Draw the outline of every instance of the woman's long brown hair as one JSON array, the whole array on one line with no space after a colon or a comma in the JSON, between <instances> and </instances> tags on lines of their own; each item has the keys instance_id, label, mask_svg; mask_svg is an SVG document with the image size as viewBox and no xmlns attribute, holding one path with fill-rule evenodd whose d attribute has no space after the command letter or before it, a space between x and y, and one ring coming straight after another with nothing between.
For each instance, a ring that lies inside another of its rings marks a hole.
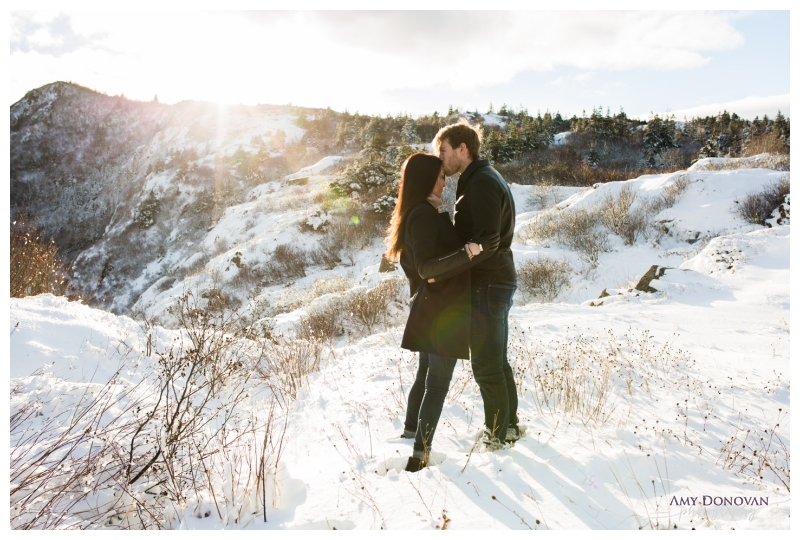
<instances>
[{"instance_id":1,"label":"woman's long brown hair","mask_svg":"<svg viewBox=\"0 0 800 540\"><path fill-rule=\"evenodd\" d=\"M388 247L386 257L391 261L397 261L404 247L405 239L405 225L408 214L413 207L419 203L424 201L432 191L441 172L443 162L436 156L420 152L411 155L402 166L399 186L398 201L394 209L385 242Z\"/></svg>"}]
</instances>

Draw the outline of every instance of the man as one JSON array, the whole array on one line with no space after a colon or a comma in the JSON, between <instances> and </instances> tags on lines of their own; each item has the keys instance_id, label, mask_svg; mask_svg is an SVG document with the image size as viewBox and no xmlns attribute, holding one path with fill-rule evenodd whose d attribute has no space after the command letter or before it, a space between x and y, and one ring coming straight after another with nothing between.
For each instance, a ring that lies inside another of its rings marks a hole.
<instances>
[{"instance_id":1,"label":"man","mask_svg":"<svg viewBox=\"0 0 800 540\"><path fill-rule=\"evenodd\" d=\"M479 159L480 134L463 119L458 123L442 128L433 140L433 147L443 161L445 174L451 176L460 173L457 187L455 209L455 228L463 242L499 234L500 242L496 250L489 246L489 252L471 269L472 307L470 342L472 369L483 399L486 429L482 437L485 447L492 451L520 438L517 413L518 399L512 370L507 358L508 330L508 316L516 286L517 277L511 249L515 223L515 205L510 189L500 174L484 159Z\"/></svg>"}]
</instances>

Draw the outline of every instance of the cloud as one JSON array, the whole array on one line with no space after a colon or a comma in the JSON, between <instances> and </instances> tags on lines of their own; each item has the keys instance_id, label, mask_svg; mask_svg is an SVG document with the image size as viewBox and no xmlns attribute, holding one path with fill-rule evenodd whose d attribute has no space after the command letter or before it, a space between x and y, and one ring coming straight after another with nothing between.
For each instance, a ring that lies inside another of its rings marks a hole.
<instances>
[{"instance_id":1,"label":"cloud","mask_svg":"<svg viewBox=\"0 0 800 540\"><path fill-rule=\"evenodd\" d=\"M196 99L234 103L302 103L377 110L402 110L406 102L396 96L434 87L456 94L476 93L508 83L522 73L549 72L554 85L571 83L572 78L552 71L559 68L600 76L604 71L649 71L699 68L709 61L711 52L741 45L742 37L731 25L734 16L724 13L670 12L348 11L213 12L193 11L75 12L65 14L12 12L11 37L12 94L21 97L25 91L60 78L139 99L150 99L155 92L163 102Z\"/></svg>"},{"instance_id":2,"label":"cloud","mask_svg":"<svg viewBox=\"0 0 800 540\"><path fill-rule=\"evenodd\" d=\"M41 21L34 13L12 13L11 24L12 31L11 46L11 54L17 51L24 52L37 52L41 54L59 57L83 48L104 48L100 43L107 35L101 31L88 36L79 34L74 31L70 16L62 13L57 15L49 21Z\"/></svg>"},{"instance_id":3,"label":"cloud","mask_svg":"<svg viewBox=\"0 0 800 540\"><path fill-rule=\"evenodd\" d=\"M550 71L560 67L571 67L586 71L611 70L672 70L700 68L712 60L708 53L740 46L744 40L731 24L732 15L723 13L689 12L443 12L408 12L329 12L308 14L308 21L332 42L350 49L368 51L395 68L396 79L408 87L418 87L437 82L448 82L456 88L468 88L505 82L524 71ZM383 66L369 66L380 74Z\"/></svg>"},{"instance_id":4,"label":"cloud","mask_svg":"<svg viewBox=\"0 0 800 540\"><path fill-rule=\"evenodd\" d=\"M661 117L672 114L678 119L700 116L714 116L724 111L734 112L741 117L751 119L766 114L773 119L778 110L786 117L790 117L790 94L772 96L751 96L738 100L720 103L707 104L673 111L663 111L658 113ZM650 113L637 115L640 118L648 118Z\"/></svg>"}]
</instances>

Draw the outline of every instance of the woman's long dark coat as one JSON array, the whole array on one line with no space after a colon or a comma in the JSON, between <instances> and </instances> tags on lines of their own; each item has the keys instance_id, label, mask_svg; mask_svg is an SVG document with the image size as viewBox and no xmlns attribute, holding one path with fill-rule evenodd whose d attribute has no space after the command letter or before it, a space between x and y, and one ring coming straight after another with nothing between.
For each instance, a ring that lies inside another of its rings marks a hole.
<instances>
[{"instance_id":1,"label":"woman's long dark coat","mask_svg":"<svg viewBox=\"0 0 800 540\"><path fill-rule=\"evenodd\" d=\"M470 280L470 259L447 213L440 213L426 201L415 206L410 212L406 221L404 248L399 261L410 282L412 304L401 347L409 350L427 352L450 358L469 358L469 344L471 301ZM431 277L435 278L434 284L426 281Z\"/></svg>"}]
</instances>

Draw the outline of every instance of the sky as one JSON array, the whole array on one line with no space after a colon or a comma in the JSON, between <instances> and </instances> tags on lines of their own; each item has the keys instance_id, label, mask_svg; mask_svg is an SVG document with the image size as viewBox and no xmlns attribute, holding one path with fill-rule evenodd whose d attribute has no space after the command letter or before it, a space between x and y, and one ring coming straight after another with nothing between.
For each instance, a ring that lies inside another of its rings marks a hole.
<instances>
[{"instance_id":1,"label":"sky","mask_svg":"<svg viewBox=\"0 0 800 540\"><path fill-rule=\"evenodd\" d=\"M228 104L291 104L373 114L427 114L453 107L484 112L504 104L531 112L558 111L568 116L599 107L647 118L652 112L677 116L714 114L726 108L748 118L780 111L789 116L789 11L350 11L82 11L11 11L10 16L10 104L20 99L27 91L57 80L68 80L108 94L150 101L156 95L163 104L195 99Z\"/></svg>"}]
</instances>

